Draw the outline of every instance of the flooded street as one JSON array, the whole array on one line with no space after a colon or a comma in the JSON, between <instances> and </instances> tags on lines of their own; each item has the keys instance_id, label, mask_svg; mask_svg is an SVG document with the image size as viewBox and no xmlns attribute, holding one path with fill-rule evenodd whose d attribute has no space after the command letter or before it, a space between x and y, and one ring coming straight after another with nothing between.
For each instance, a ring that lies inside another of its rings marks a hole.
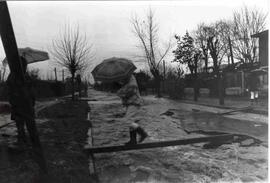
<instances>
[{"instance_id":1,"label":"flooded street","mask_svg":"<svg viewBox=\"0 0 270 183\"><path fill-rule=\"evenodd\" d=\"M138 2L133 0L125 1L114 0L97 2L93 0L89 1L30 2L0 1L0 183L167 183L268 182L268 146L269 52L268 0L251 1L239 0L193 0L169 1L151 0Z\"/></svg>"},{"instance_id":2,"label":"flooded street","mask_svg":"<svg viewBox=\"0 0 270 183\"><path fill-rule=\"evenodd\" d=\"M208 112L189 110L188 106L184 111L185 104L168 100L163 98L157 98L146 96L144 100L145 121L141 122L149 134L149 138L144 142L150 142L166 140L173 140L206 136L211 132L240 134L249 135L242 141L237 143L225 144L213 149L207 149L203 148L204 143L190 145L178 146L121 152L98 154L95 155L98 176L101 182L216 182L221 181L254 182L256 181L263 182L267 181L268 160L267 155L268 150L267 143L267 124L261 123L254 126L256 123L219 116ZM93 127L94 146L121 145L128 140L128 127L123 116L124 109L122 107L118 98L113 94L111 94L90 90L89 95L92 101L88 102L91 108L91 120ZM261 143L252 143L257 140Z\"/></svg>"}]
</instances>

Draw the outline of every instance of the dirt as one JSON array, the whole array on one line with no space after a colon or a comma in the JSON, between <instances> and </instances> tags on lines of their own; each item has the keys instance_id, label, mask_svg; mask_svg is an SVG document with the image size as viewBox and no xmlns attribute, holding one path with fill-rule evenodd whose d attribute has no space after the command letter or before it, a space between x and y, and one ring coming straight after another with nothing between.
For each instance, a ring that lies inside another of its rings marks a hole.
<instances>
[{"instance_id":1,"label":"dirt","mask_svg":"<svg viewBox=\"0 0 270 183\"><path fill-rule=\"evenodd\" d=\"M74 182L87 183L91 182L91 178L89 174L88 165L88 158L82 151L85 144L86 136L90 123L86 120L88 107L87 102L80 101L74 102L68 101L64 101L41 110L38 115L37 125L46 160L48 165L49 172L49 176L42 176L39 174L38 167L31 155L31 151L29 149L23 152L11 153L7 148L11 142L15 140L15 127L11 126L3 132L1 130L1 139L0 143L1 147L0 172L0 183L9 183L13 182L24 183L50 182L65 183Z\"/></svg>"}]
</instances>

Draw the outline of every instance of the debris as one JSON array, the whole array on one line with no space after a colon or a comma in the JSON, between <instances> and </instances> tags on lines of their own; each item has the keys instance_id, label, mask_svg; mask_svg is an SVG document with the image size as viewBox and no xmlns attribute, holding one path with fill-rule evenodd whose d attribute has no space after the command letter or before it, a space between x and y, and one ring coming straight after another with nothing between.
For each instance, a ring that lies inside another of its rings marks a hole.
<instances>
[{"instance_id":1,"label":"debris","mask_svg":"<svg viewBox=\"0 0 270 183\"><path fill-rule=\"evenodd\" d=\"M192 109L193 112L199 112L201 110L197 109Z\"/></svg>"},{"instance_id":2,"label":"debris","mask_svg":"<svg viewBox=\"0 0 270 183\"><path fill-rule=\"evenodd\" d=\"M241 146L249 146L253 144L254 143L255 143L254 139L247 139L241 142Z\"/></svg>"},{"instance_id":3,"label":"debris","mask_svg":"<svg viewBox=\"0 0 270 183\"><path fill-rule=\"evenodd\" d=\"M175 113L173 112L172 112L168 110L168 111L165 112L159 115L161 115L171 116Z\"/></svg>"}]
</instances>

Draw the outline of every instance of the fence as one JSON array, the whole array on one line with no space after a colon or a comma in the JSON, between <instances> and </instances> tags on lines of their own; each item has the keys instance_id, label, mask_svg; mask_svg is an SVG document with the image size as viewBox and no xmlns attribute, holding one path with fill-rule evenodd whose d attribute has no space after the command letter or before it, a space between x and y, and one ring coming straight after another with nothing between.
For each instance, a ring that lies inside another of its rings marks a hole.
<instances>
[{"instance_id":1,"label":"fence","mask_svg":"<svg viewBox=\"0 0 270 183\"><path fill-rule=\"evenodd\" d=\"M69 81L65 82L56 81L36 80L37 81L33 81L33 83L35 91L36 98L40 98L57 97L66 95L71 94L71 84ZM1 82L0 85L0 100L7 100L8 98L8 90L6 82ZM84 89L88 86L84 83L81 83L81 89ZM77 83L75 83L75 91L78 91Z\"/></svg>"}]
</instances>

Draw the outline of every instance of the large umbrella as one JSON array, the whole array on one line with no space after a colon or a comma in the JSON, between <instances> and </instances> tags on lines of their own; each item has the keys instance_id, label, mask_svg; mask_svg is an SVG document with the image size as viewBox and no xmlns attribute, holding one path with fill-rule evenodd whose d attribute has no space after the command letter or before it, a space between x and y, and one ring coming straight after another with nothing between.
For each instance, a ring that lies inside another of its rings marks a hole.
<instances>
[{"instance_id":1,"label":"large umbrella","mask_svg":"<svg viewBox=\"0 0 270 183\"><path fill-rule=\"evenodd\" d=\"M48 53L43 51L38 50L27 47L25 48L20 48L18 49L19 53L19 55L24 57L27 61L28 64L37 62L42 61L48 60L49 58ZM7 59L6 57L3 61L3 64L7 64Z\"/></svg>"},{"instance_id":2,"label":"large umbrella","mask_svg":"<svg viewBox=\"0 0 270 183\"><path fill-rule=\"evenodd\" d=\"M93 69L92 74L96 82L97 81L109 82L118 81L124 79L128 77L136 70L136 66L133 63L133 62L127 59L123 58L118 58L114 57L105 60L98 65Z\"/></svg>"}]
</instances>

